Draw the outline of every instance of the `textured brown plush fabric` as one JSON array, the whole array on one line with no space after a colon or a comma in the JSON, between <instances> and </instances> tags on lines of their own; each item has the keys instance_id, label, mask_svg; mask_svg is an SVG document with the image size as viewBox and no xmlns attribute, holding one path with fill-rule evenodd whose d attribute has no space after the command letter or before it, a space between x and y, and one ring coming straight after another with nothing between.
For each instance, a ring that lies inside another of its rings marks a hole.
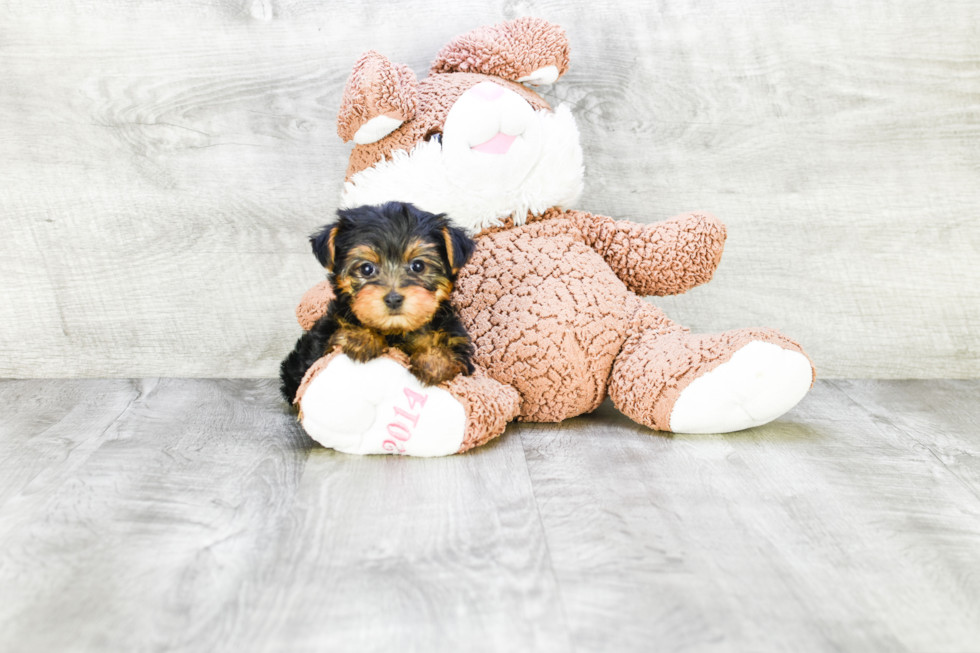
<instances>
[{"instance_id":1,"label":"textured brown plush fabric","mask_svg":"<svg viewBox=\"0 0 980 653\"><path fill-rule=\"evenodd\" d=\"M592 248L588 246L574 221L557 210L551 218L508 229L494 230L477 238L477 248L468 265L461 271L452 300L476 347L475 361L492 377L517 389L521 397L520 419L534 421L557 421L595 409L605 397L606 382L624 337L622 326L629 317L622 300L629 290Z\"/></svg>"},{"instance_id":2,"label":"textured brown plush fabric","mask_svg":"<svg viewBox=\"0 0 980 653\"><path fill-rule=\"evenodd\" d=\"M682 214L664 221L651 224L639 224L578 212L569 212L584 235L586 243L597 251L632 291L645 296L660 296L681 294L710 280L721 258L726 237L726 227L711 214L703 212Z\"/></svg>"},{"instance_id":3,"label":"textured brown plush fabric","mask_svg":"<svg viewBox=\"0 0 980 653\"><path fill-rule=\"evenodd\" d=\"M297 320L304 331L311 329L315 322L326 313L329 303L335 297L330 281L324 280L309 289L303 296L296 310Z\"/></svg>"},{"instance_id":4,"label":"textured brown plush fabric","mask_svg":"<svg viewBox=\"0 0 980 653\"><path fill-rule=\"evenodd\" d=\"M337 133L346 142L352 139L359 128L370 119L382 115L402 121L409 120L414 116L418 102L417 81L415 74L404 64L394 64L381 54L370 50L358 60L345 86L337 122Z\"/></svg>"},{"instance_id":5,"label":"textured brown plush fabric","mask_svg":"<svg viewBox=\"0 0 980 653\"><path fill-rule=\"evenodd\" d=\"M687 214L651 225L616 223L610 219L581 212L552 210L522 226L488 230L477 236L478 246L468 265L462 270L452 299L476 346L476 360L490 376L517 389L522 399L519 419L533 421L557 421L596 409L605 397L608 381L640 305L646 306L628 287L653 287L661 274L672 287L689 288L711 278L723 247L724 227L709 214ZM663 331L683 330L663 317ZM708 255L697 247L677 247L693 243L706 247ZM634 251L644 252L643 259L630 255Z\"/></svg>"},{"instance_id":6,"label":"textured brown plush fabric","mask_svg":"<svg viewBox=\"0 0 980 653\"><path fill-rule=\"evenodd\" d=\"M455 38L439 52L430 69L430 74L461 72L476 72L514 81L526 76L540 68L552 65L557 66L560 77L567 71L569 64L569 44L564 30L541 19L526 17L490 26L482 27Z\"/></svg>"},{"instance_id":7,"label":"textured brown plush fabric","mask_svg":"<svg viewBox=\"0 0 980 653\"><path fill-rule=\"evenodd\" d=\"M458 376L443 387L447 390L463 405L467 419L464 437L459 453L481 445L503 433L507 424L518 415L520 408L520 398L516 390L489 377L480 369L471 376Z\"/></svg>"},{"instance_id":8,"label":"textured brown plush fabric","mask_svg":"<svg viewBox=\"0 0 980 653\"><path fill-rule=\"evenodd\" d=\"M671 412L679 395L691 382L731 359L732 355L749 342L760 341L775 344L785 349L805 354L797 342L770 328L745 328L717 334L697 335L671 321L658 308L634 297L630 302L634 311L627 328L626 340L614 366L609 385L609 394L617 408L633 420L658 430L669 431Z\"/></svg>"},{"instance_id":9,"label":"textured brown plush fabric","mask_svg":"<svg viewBox=\"0 0 980 653\"><path fill-rule=\"evenodd\" d=\"M431 76L418 82L418 106L413 119L407 121L387 136L374 143L355 146L351 154L346 174L347 182L355 174L380 162L391 158L392 152L399 150L409 151L419 142L425 140L432 132L440 132L450 110L459 97L476 84L488 80L515 92L530 103L536 109L551 109L545 100L521 84L486 75L473 73L457 73Z\"/></svg>"}]
</instances>

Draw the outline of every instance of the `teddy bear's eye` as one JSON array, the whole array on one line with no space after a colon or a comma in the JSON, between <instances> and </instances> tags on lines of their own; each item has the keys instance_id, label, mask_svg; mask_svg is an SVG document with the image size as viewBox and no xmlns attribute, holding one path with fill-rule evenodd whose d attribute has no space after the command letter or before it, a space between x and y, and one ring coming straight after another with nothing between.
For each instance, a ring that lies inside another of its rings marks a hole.
<instances>
[{"instance_id":1,"label":"teddy bear's eye","mask_svg":"<svg viewBox=\"0 0 980 653\"><path fill-rule=\"evenodd\" d=\"M434 128L428 132L425 136L424 141L434 141L442 145L442 132L438 128Z\"/></svg>"}]
</instances>

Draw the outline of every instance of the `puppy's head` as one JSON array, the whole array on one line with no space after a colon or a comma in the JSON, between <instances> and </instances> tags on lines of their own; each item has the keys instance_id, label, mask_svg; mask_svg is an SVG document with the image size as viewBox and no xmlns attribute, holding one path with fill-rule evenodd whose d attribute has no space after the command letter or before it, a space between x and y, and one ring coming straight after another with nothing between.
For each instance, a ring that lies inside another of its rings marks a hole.
<instances>
[{"instance_id":1,"label":"puppy's head","mask_svg":"<svg viewBox=\"0 0 980 653\"><path fill-rule=\"evenodd\" d=\"M379 206L364 206L338 211L338 221L325 226L311 238L314 254L331 275L337 292L347 295L353 312L364 325L389 334L415 331L429 322L442 302L449 298L457 274L473 253L476 244L461 230L451 226L445 216L424 212L408 203L390 202Z\"/></svg>"}]
</instances>

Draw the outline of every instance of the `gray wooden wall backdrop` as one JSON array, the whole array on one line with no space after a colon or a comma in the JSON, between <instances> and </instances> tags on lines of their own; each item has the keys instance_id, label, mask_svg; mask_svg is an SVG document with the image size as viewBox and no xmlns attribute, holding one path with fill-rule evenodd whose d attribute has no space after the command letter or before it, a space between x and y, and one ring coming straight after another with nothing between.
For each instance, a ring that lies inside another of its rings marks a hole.
<instances>
[{"instance_id":1,"label":"gray wooden wall backdrop","mask_svg":"<svg viewBox=\"0 0 980 653\"><path fill-rule=\"evenodd\" d=\"M723 264L711 285L659 303L675 318L702 332L741 326L774 325L805 343L825 377L972 377L980 373L980 2L679 0L666 2L604 2L595 0L328 2L305 0L0 1L0 376L270 376L298 333L292 310L303 290L322 278L304 238L334 210L349 149L335 135L334 119L342 86L359 52L375 48L421 73L449 37L480 25L522 15L540 15L566 27L572 44L572 69L548 97L573 104L582 132L589 178L581 208L638 221L654 221L691 208L713 210L729 224L730 236Z\"/></svg>"}]
</instances>

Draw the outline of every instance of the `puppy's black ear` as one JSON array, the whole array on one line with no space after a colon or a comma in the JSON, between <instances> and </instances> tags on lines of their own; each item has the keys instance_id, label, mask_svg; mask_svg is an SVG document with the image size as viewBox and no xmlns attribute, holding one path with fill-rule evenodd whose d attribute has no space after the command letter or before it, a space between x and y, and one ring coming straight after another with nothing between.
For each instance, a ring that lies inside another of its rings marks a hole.
<instances>
[{"instance_id":1,"label":"puppy's black ear","mask_svg":"<svg viewBox=\"0 0 980 653\"><path fill-rule=\"evenodd\" d=\"M475 241L471 238L461 229L447 225L442 228L443 235L446 246L448 261L453 275L456 275L468 261L475 249L476 245Z\"/></svg>"},{"instance_id":2,"label":"puppy's black ear","mask_svg":"<svg viewBox=\"0 0 980 653\"><path fill-rule=\"evenodd\" d=\"M331 271L335 260L335 241L339 227L334 224L328 224L323 227L310 238L313 252L317 259L323 267Z\"/></svg>"}]
</instances>

